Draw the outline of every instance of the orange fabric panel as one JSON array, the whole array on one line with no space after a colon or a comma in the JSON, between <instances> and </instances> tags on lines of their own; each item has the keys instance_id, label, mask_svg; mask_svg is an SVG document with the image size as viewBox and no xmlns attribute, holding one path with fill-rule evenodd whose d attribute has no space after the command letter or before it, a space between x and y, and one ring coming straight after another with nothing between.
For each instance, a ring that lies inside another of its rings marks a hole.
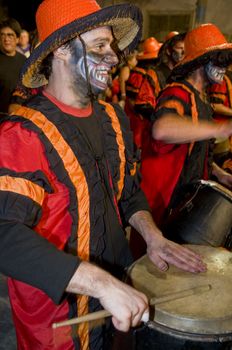
<instances>
[{"instance_id":1,"label":"orange fabric panel","mask_svg":"<svg viewBox=\"0 0 232 350\"><path fill-rule=\"evenodd\" d=\"M224 103L226 99L226 95L222 93L220 93L214 92L216 93L211 93L210 96L213 97L218 98L224 102L222 103Z\"/></svg>"},{"instance_id":2,"label":"orange fabric panel","mask_svg":"<svg viewBox=\"0 0 232 350\"><path fill-rule=\"evenodd\" d=\"M148 69L147 74L149 76L150 76L154 83L155 88L154 93L155 97L157 97L161 89L160 86L157 74L153 69Z\"/></svg>"},{"instance_id":3,"label":"orange fabric panel","mask_svg":"<svg viewBox=\"0 0 232 350\"><path fill-rule=\"evenodd\" d=\"M198 115L196 103L194 94L188 87L183 84L177 83L173 83L169 85L172 86L179 86L185 90L190 94L191 104L191 108L192 120L193 124L197 124L198 122ZM189 146L189 149L188 154L190 155L192 151L194 144L194 142L191 142Z\"/></svg>"},{"instance_id":4,"label":"orange fabric panel","mask_svg":"<svg viewBox=\"0 0 232 350\"><path fill-rule=\"evenodd\" d=\"M163 107L169 108L171 109L175 109L177 113L181 116L185 115L184 114L184 108L183 106L179 101L175 100L167 100L165 101L161 104L160 105L159 109Z\"/></svg>"},{"instance_id":5,"label":"orange fabric panel","mask_svg":"<svg viewBox=\"0 0 232 350\"><path fill-rule=\"evenodd\" d=\"M8 191L23 195L30 198L31 199L35 202L42 206L42 205L44 198L44 189L40 186L28 180L23 178L19 178L6 175L4 176L0 176L0 190L3 191Z\"/></svg>"},{"instance_id":6,"label":"orange fabric panel","mask_svg":"<svg viewBox=\"0 0 232 350\"><path fill-rule=\"evenodd\" d=\"M25 107L21 107L17 112L17 114L29 120L39 127L50 141L62 160L65 168L69 175L70 179L75 187L78 205L78 225L77 232L78 240L77 255L83 260L89 261L90 239L90 214L89 192L88 187L84 173L75 155L55 125L46 118L41 112ZM88 349L89 339L89 330L88 323L85 323L82 328L78 328L78 332L80 339L84 339ZM78 315L81 316L88 313L88 308L87 297L85 305L82 304L81 310L78 309ZM77 300L77 306L79 306L79 302Z\"/></svg>"},{"instance_id":7,"label":"orange fabric panel","mask_svg":"<svg viewBox=\"0 0 232 350\"><path fill-rule=\"evenodd\" d=\"M111 118L112 126L116 134L116 141L118 145L119 150L120 164L120 176L118 182L118 190L117 199L118 201L121 197L122 191L124 186L125 170L126 163L125 152L125 147L121 129L120 124L115 111L113 107L109 104L104 102L105 101L99 101L100 103L106 107L106 111L110 118Z\"/></svg>"},{"instance_id":8,"label":"orange fabric panel","mask_svg":"<svg viewBox=\"0 0 232 350\"><path fill-rule=\"evenodd\" d=\"M231 81L227 75L225 75L224 78L225 82L226 81L228 93L229 105L230 108L232 108L232 85Z\"/></svg>"}]
</instances>

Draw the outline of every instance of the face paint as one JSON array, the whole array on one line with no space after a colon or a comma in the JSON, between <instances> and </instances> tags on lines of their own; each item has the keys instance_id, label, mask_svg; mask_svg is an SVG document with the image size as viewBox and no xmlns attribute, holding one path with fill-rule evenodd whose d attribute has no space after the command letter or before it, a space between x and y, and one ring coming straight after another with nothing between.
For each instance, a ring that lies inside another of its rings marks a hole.
<instances>
[{"instance_id":1,"label":"face paint","mask_svg":"<svg viewBox=\"0 0 232 350\"><path fill-rule=\"evenodd\" d=\"M222 83L226 70L226 68L224 68L213 65L211 61L205 66L205 70L208 80L212 83Z\"/></svg>"},{"instance_id":2,"label":"face paint","mask_svg":"<svg viewBox=\"0 0 232 350\"><path fill-rule=\"evenodd\" d=\"M174 63L176 64L182 60L184 55L184 42L182 41L177 42L174 46L173 46L171 50L172 50L171 53L171 57Z\"/></svg>"},{"instance_id":3,"label":"face paint","mask_svg":"<svg viewBox=\"0 0 232 350\"><path fill-rule=\"evenodd\" d=\"M89 80L92 90L93 94L98 94L105 90L108 86L109 73L112 67L118 63L118 59L111 46L113 39L111 31L108 27L103 27L89 32L82 35L82 38L85 43L86 47L86 59L87 63ZM80 84L87 84L87 75L85 67L84 54L82 43L78 39L75 41L74 48L73 57L72 61L75 66L74 74L74 78L76 83L80 88Z\"/></svg>"}]
</instances>

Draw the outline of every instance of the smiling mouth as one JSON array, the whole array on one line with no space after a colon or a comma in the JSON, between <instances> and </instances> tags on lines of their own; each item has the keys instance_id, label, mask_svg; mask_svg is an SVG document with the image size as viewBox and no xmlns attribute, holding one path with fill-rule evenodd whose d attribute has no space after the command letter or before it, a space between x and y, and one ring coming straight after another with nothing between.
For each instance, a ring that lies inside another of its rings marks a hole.
<instances>
[{"instance_id":1,"label":"smiling mouth","mask_svg":"<svg viewBox=\"0 0 232 350\"><path fill-rule=\"evenodd\" d=\"M105 88L108 82L109 76L109 70L105 69L99 69L95 71L93 75L91 75L91 82L95 85L101 88Z\"/></svg>"}]
</instances>

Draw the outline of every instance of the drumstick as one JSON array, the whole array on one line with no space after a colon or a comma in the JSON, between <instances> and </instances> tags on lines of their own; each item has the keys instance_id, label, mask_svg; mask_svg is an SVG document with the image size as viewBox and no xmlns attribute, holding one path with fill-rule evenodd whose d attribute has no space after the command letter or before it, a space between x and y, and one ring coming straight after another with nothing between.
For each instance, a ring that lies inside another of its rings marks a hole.
<instances>
[{"instance_id":1,"label":"drumstick","mask_svg":"<svg viewBox=\"0 0 232 350\"><path fill-rule=\"evenodd\" d=\"M202 293L208 291L212 288L210 284L206 284L208 285L197 286L199 287L194 287L189 289L171 293L170 294L159 297L154 297L150 299L149 304L151 306L157 305L165 302L174 300L185 297ZM112 316L110 312L106 310L101 310L99 311L87 314L83 316L78 317L68 320L56 323L53 323L52 327L53 329L65 326L68 326L85 322L88 322L100 319L107 317ZM147 313L145 312L141 320L145 322L149 321L148 320L147 317ZM144 321L143 319L144 316Z\"/></svg>"}]
</instances>

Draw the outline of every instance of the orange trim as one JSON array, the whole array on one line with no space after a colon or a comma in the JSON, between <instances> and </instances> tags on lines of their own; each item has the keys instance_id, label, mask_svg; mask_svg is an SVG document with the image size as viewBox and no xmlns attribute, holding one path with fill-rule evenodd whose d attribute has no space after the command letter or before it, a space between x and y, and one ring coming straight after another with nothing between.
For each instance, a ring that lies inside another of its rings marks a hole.
<instances>
[{"instance_id":1,"label":"orange trim","mask_svg":"<svg viewBox=\"0 0 232 350\"><path fill-rule=\"evenodd\" d=\"M154 94L156 98L161 90L158 77L156 72L152 69L148 69L147 74L153 81L154 83L155 88L154 93Z\"/></svg>"},{"instance_id":2,"label":"orange trim","mask_svg":"<svg viewBox=\"0 0 232 350\"><path fill-rule=\"evenodd\" d=\"M137 166L136 162L134 162L133 167L134 168L130 170L130 175L133 176L134 176L136 172Z\"/></svg>"},{"instance_id":3,"label":"orange trim","mask_svg":"<svg viewBox=\"0 0 232 350\"><path fill-rule=\"evenodd\" d=\"M89 194L88 186L86 180L85 175L75 155L55 125L51 122L40 112L26 107L22 107L17 111L17 115L24 117L34 123L46 136L52 144L54 148L58 153L62 160L65 168L76 190L76 193L78 205L78 225L77 232L78 240L77 255L83 260L89 261L90 241L90 218L89 213L90 211ZM77 331L82 343L82 349L88 349L89 339L89 328L87 322L77 329ZM78 315L80 316L88 313L88 305L86 296L77 296ZM83 341L84 338L85 344Z\"/></svg>"},{"instance_id":4,"label":"orange trim","mask_svg":"<svg viewBox=\"0 0 232 350\"><path fill-rule=\"evenodd\" d=\"M174 87L172 86L180 87L187 91L190 95L191 103L191 108L192 120L193 124L197 124L198 122L198 115L196 103L194 94L188 87L183 84L173 82L175 83L173 83L167 86ZM195 142L191 142L189 146L189 149L188 154L190 155L191 153Z\"/></svg>"},{"instance_id":5,"label":"orange trim","mask_svg":"<svg viewBox=\"0 0 232 350\"><path fill-rule=\"evenodd\" d=\"M159 109L163 107L174 109L175 109L180 116L183 116L184 114L184 108L182 104L178 101L172 100L168 100L164 101L164 102L160 104L160 108Z\"/></svg>"},{"instance_id":6,"label":"orange trim","mask_svg":"<svg viewBox=\"0 0 232 350\"><path fill-rule=\"evenodd\" d=\"M125 170L126 163L125 152L125 147L121 129L120 124L113 106L101 100L98 102L100 103L106 107L106 111L110 118L111 118L112 126L116 134L116 141L118 145L119 150L120 164L120 176L118 182L118 190L117 199L118 201L121 197L122 191L124 186Z\"/></svg>"},{"instance_id":7,"label":"orange trim","mask_svg":"<svg viewBox=\"0 0 232 350\"><path fill-rule=\"evenodd\" d=\"M133 70L142 74L143 75L147 74L146 73L146 70L143 68L137 67L136 66Z\"/></svg>"},{"instance_id":8,"label":"orange trim","mask_svg":"<svg viewBox=\"0 0 232 350\"><path fill-rule=\"evenodd\" d=\"M229 103L229 107L232 108L232 85L231 81L227 75L225 75L224 78L226 82L227 86L228 95Z\"/></svg>"},{"instance_id":9,"label":"orange trim","mask_svg":"<svg viewBox=\"0 0 232 350\"><path fill-rule=\"evenodd\" d=\"M224 104L226 97L226 95L222 93L221 93L213 92L215 93L210 93L210 97L220 98L223 102Z\"/></svg>"},{"instance_id":10,"label":"orange trim","mask_svg":"<svg viewBox=\"0 0 232 350\"><path fill-rule=\"evenodd\" d=\"M7 191L12 192L28 197L41 206L43 202L44 198L44 189L38 185L28 180L23 178L19 178L6 175L4 176L0 176L0 190L3 191Z\"/></svg>"},{"instance_id":11,"label":"orange trim","mask_svg":"<svg viewBox=\"0 0 232 350\"><path fill-rule=\"evenodd\" d=\"M139 91L139 89L138 88L130 87L131 86L126 86L126 90L130 92L134 92L138 93Z\"/></svg>"}]
</instances>

